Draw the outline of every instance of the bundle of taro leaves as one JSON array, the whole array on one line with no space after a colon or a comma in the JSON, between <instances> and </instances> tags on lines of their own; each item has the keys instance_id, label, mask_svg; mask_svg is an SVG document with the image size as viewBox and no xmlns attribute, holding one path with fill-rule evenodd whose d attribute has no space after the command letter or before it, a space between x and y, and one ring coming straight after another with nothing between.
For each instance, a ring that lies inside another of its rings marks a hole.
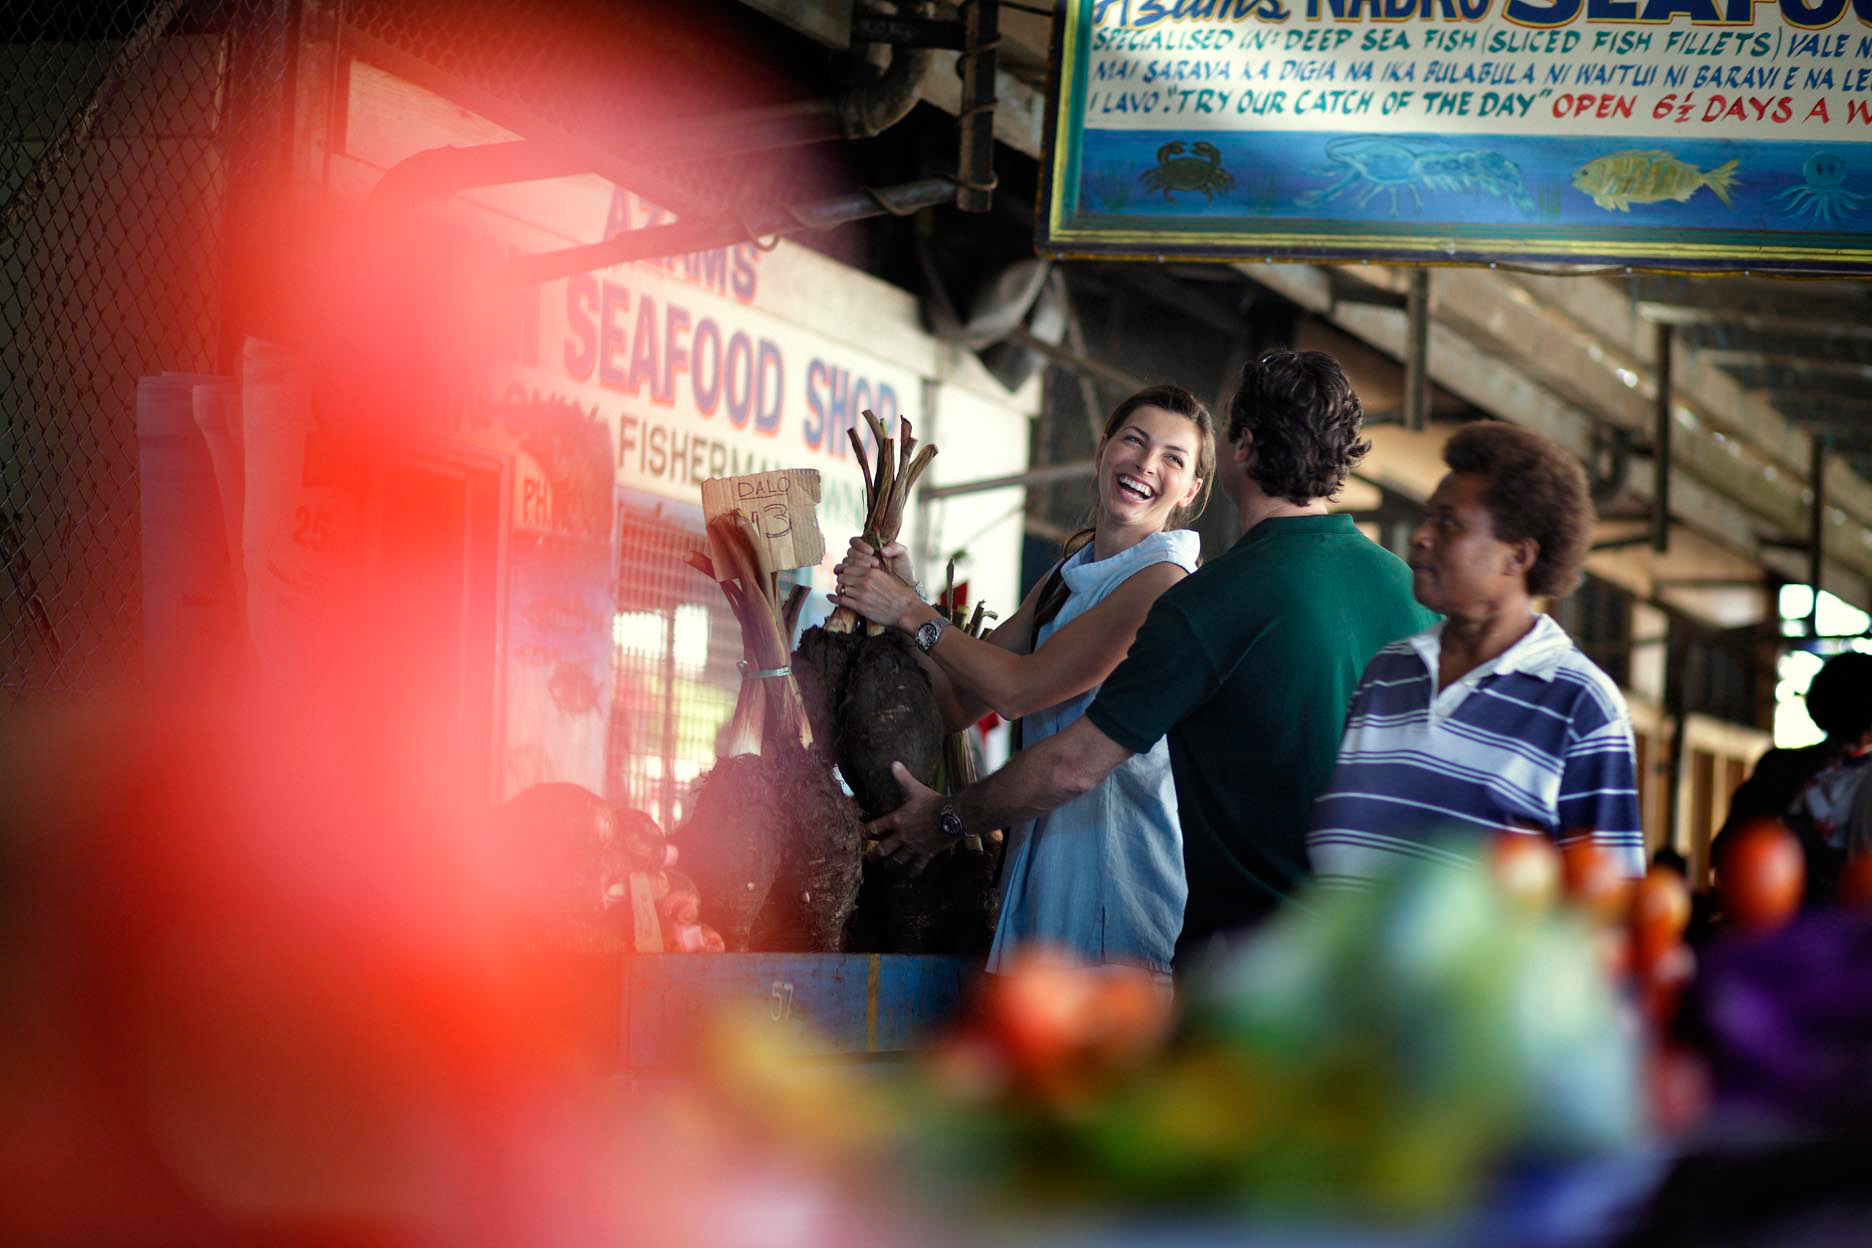
<instances>
[{"instance_id":1,"label":"bundle of taro leaves","mask_svg":"<svg viewBox=\"0 0 1872 1248\"><path fill-rule=\"evenodd\" d=\"M951 793L964 782L959 768L944 775L945 739L940 711L912 640L900 631L866 623L854 612L840 607L823 626L807 630L791 658L817 747L828 763L835 763L868 820L895 810L905 800L890 765L899 760L920 783ZM959 851L941 856L917 878L895 875L867 857L857 910L848 929L847 948L853 951L905 953L975 952L987 945L970 923L966 935L958 930L958 908L949 877L958 871ZM847 431L865 476L867 509L862 538L877 551L898 538L910 489L937 452L933 444L918 449L910 421L899 417L900 444L887 435L882 421L868 409L863 413L879 455L874 466L856 429ZM987 864L988 892L992 895L993 865ZM975 860L987 858L984 849L969 850Z\"/></svg>"},{"instance_id":2,"label":"bundle of taro leaves","mask_svg":"<svg viewBox=\"0 0 1872 1248\"><path fill-rule=\"evenodd\" d=\"M699 782L689 816L678 833L684 860L700 894L700 921L719 932L728 951L835 952L843 947L843 932L856 904L863 850L863 820L817 750L798 686L790 673L786 645L810 590L797 585L782 605L777 573L761 568L747 519L732 511L708 524L714 548L730 565L718 582L740 624L743 644L742 683L716 766ZM714 580L718 571L708 557L697 553L688 562Z\"/></svg>"}]
</instances>

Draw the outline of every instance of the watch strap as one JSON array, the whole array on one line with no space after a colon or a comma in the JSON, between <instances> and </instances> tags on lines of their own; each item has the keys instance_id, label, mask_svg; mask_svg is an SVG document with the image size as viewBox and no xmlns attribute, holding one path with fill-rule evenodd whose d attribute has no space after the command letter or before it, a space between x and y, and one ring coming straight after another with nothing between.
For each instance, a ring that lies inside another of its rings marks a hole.
<instances>
[{"instance_id":1,"label":"watch strap","mask_svg":"<svg viewBox=\"0 0 1872 1248\"><path fill-rule=\"evenodd\" d=\"M930 653L938 642L948 622L939 615L925 622L916 629L913 638L918 648L925 654Z\"/></svg>"}]
</instances>

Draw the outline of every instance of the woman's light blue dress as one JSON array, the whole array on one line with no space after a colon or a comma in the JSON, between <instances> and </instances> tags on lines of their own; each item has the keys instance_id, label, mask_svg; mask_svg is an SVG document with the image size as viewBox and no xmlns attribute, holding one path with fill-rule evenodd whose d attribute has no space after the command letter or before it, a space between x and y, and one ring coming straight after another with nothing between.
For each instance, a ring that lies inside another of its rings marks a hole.
<instances>
[{"instance_id":1,"label":"woman's light blue dress","mask_svg":"<svg viewBox=\"0 0 1872 1248\"><path fill-rule=\"evenodd\" d=\"M1148 752L1131 756L1097 787L1035 821L1010 830L999 919L987 967L998 972L1014 950L1035 942L1093 963L1122 961L1167 971L1181 926L1187 889L1168 744L1161 738ZM1133 574L1156 563L1170 562L1194 572L1200 540L1192 530L1156 533L1106 560L1094 561L1090 543L1065 561L1063 576L1072 593L1057 616L1038 632L1036 649L1074 618L1095 606ZM1029 747L1065 728L1087 711L1098 691L1096 686L1066 701L1025 717L1024 745Z\"/></svg>"}]
</instances>

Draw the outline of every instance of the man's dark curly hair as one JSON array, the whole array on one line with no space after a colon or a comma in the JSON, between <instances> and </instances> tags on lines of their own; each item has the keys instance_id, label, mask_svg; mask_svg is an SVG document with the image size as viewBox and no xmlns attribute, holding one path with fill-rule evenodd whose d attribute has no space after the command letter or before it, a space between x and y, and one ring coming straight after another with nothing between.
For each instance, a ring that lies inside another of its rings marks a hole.
<instances>
[{"instance_id":1,"label":"man's dark curly hair","mask_svg":"<svg viewBox=\"0 0 1872 1248\"><path fill-rule=\"evenodd\" d=\"M1331 356L1315 351L1274 350L1245 366L1229 410L1228 441L1236 444L1245 430L1252 436L1252 453L1246 470L1264 494L1300 504L1337 495L1348 473L1370 451L1370 441L1360 439L1363 407L1341 367Z\"/></svg>"},{"instance_id":2,"label":"man's dark curly hair","mask_svg":"<svg viewBox=\"0 0 1872 1248\"><path fill-rule=\"evenodd\" d=\"M1536 596L1564 597L1578 586L1594 519L1586 473L1578 459L1548 438L1527 429L1500 422L1482 422L1465 426L1446 443L1442 457L1451 470L1478 475L1487 481L1481 500L1490 517L1495 537L1508 543L1531 537L1539 551L1525 578L1528 591Z\"/></svg>"}]
</instances>

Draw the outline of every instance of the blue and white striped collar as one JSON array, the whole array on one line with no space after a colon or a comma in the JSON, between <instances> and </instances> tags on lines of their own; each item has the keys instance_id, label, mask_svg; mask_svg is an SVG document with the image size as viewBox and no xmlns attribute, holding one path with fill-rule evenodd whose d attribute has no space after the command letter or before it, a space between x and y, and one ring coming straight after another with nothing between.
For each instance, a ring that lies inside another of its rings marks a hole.
<instances>
[{"instance_id":1,"label":"blue and white striped collar","mask_svg":"<svg viewBox=\"0 0 1872 1248\"><path fill-rule=\"evenodd\" d=\"M1520 672L1551 682L1574 647L1571 639L1551 617L1537 612L1533 628L1505 651L1480 667L1470 676L1503 675ZM1422 660L1433 678L1439 668L1441 638L1447 621L1439 620L1433 627L1408 639L1409 644Z\"/></svg>"}]
</instances>

